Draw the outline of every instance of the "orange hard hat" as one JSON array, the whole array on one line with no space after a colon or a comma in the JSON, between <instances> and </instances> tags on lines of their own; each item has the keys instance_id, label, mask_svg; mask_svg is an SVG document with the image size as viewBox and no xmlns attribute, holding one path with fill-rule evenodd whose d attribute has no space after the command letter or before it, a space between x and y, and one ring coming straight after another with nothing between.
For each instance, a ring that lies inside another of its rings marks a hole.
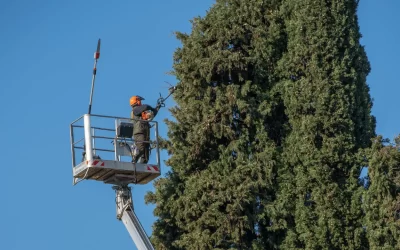
<instances>
[{"instance_id":1,"label":"orange hard hat","mask_svg":"<svg viewBox=\"0 0 400 250\"><path fill-rule=\"evenodd\" d=\"M136 105L141 105L141 100L143 100L145 99L140 96L132 96L130 99L130 104L131 106Z\"/></svg>"}]
</instances>

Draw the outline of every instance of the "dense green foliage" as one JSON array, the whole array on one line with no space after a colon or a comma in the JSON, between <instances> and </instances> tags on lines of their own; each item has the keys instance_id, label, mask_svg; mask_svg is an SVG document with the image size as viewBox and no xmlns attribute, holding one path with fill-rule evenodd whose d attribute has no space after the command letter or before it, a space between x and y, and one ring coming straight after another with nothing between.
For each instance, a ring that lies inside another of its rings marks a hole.
<instances>
[{"instance_id":1,"label":"dense green foliage","mask_svg":"<svg viewBox=\"0 0 400 250\"><path fill-rule=\"evenodd\" d=\"M385 151L376 144L370 148L375 129L375 119L370 115L372 105L366 80L370 67L364 49L360 44L360 36L356 12L357 0L217 0L204 17L192 19L192 30L190 34L176 33L183 46L174 53L174 73L178 80L178 88L174 95L177 106L171 109L174 120L167 121L169 132L165 147L171 156L166 164L172 168L168 175L155 182L156 192L147 194L147 201L156 204L155 214L158 218L153 228L152 241L157 249L364 249L397 244L397 221L392 212L397 201L397 184L390 184L391 178L382 177L388 170L394 177L398 158L395 148L386 149L391 152L389 159L382 156ZM375 175L370 177L367 192L359 179L362 168L368 162ZM379 217L381 224L375 224L375 212L387 214ZM388 205L383 208L374 204L383 200ZM381 188L384 178L387 188ZM390 217L390 230L386 226ZM392 235L387 236L388 229Z\"/></svg>"},{"instance_id":2,"label":"dense green foliage","mask_svg":"<svg viewBox=\"0 0 400 250\"><path fill-rule=\"evenodd\" d=\"M374 132L374 120L370 115L371 103L366 82L366 77L369 71L369 65L363 48L359 42L360 35L358 29L355 1L343 0L321 1L310 0L294 1L286 0L282 6L288 40L287 52L279 63L282 79L291 77L294 79L281 81L282 96L291 129L285 141L282 158L283 165L279 172L279 190L277 203L277 227L287 228L287 234L282 244L283 249L303 248L308 249L358 249L366 245L364 231L362 227L361 190L358 180L362 163L359 156L359 149L367 147Z\"/></svg>"},{"instance_id":3,"label":"dense green foliage","mask_svg":"<svg viewBox=\"0 0 400 250\"><path fill-rule=\"evenodd\" d=\"M158 204L155 213L161 219L155 224L154 241L158 249L216 249L239 248L246 249L269 244L266 240L274 234L268 231L269 220L263 209L273 200L277 150L276 145L281 143L285 117L282 108L270 92L275 82L275 68L284 48L285 38L281 19L273 13L278 11L274 3L268 4L258 0L248 1L218 1L204 18L193 19L193 32L189 35L180 33L176 34L183 44L182 48L177 50L174 57L174 69L179 82L178 89L174 97L178 106L170 110L177 121L168 121L170 143L167 145L172 157L166 163L173 168L168 177L157 182L157 191L155 195L149 195L148 199Z\"/></svg>"},{"instance_id":4,"label":"dense green foliage","mask_svg":"<svg viewBox=\"0 0 400 250\"><path fill-rule=\"evenodd\" d=\"M365 195L363 206L366 214L365 219L365 225L367 229L367 233L368 239L371 249L400 249L400 172L400 142L398 137L396 141L396 145L383 145L385 144L381 137L378 137L369 151L369 168L368 189Z\"/></svg>"}]
</instances>

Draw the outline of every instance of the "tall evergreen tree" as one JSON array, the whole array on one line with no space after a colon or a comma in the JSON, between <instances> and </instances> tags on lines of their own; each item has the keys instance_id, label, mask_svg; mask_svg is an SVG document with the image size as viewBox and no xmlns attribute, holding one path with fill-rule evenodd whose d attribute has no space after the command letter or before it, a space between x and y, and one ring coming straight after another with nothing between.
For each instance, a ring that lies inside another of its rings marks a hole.
<instances>
[{"instance_id":1,"label":"tall evergreen tree","mask_svg":"<svg viewBox=\"0 0 400 250\"><path fill-rule=\"evenodd\" d=\"M279 172L279 194L275 204L276 209L273 227L286 230L286 235L281 245L281 249L362 249L368 247L365 237L365 231L362 226L361 186L358 180L362 164L361 149L369 146L370 138L374 136L375 120L370 114L371 104L366 78L370 68L365 52L359 41L360 36L356 13L357 0L284 0L281 9L287 35L287 50L279 64L281 82L279 86L289 120L290 130L284 142L282 158L283 165Z\"/></svg>"},{"instance_id":2,"label":"tall evergreen tree","mask_svg":"<svg viewBox=\"0 0 400 250\"><path fill-rule=\"evenodd\" d=\"M279 162L279 148L285 136L284 124L287 120L278 93L273 91L276 80L275 68L286 47L286 38L279 13L279 1L247 0L217 0L204 18L195 18L192 22L193 26L191 34L176 33L182 44L182 48L177 49L174 56L174 73L179 81L177 90L173 97L178 105L170 110L176 121L168 121L169 130L167 148L171 156L167 163L171 168L171 173L155 182L156 192L148 194L147 200L156 204L155 215L159 217L153 228L153 241L157 249L276 249L280 231L270 231L270 215L267 211L275 197L276 173Z\"/></svg>"},{"instance_id":3,"label":"tall evergreen tree","mask_svg":"<svg viewBox=\"0 0 400 250\"><path fill-rule=\"evenodd\" d=\"M366 55L359 41L360 36L356 13L357 0L218 0L204 18L194 18L192 34L176 33L183 45L174 54L174 72L179 82L175 98L177 106L170 110L176 121L168 121L170 139L165 145L171 156L167 163L171 168L170 174L156 182L156 192L148 195L147 200L156 204L155 215L159 218L154 226L153 241L158 249L360 249L368 247L362 222L362 188L358 179L364 158L361 150L368 147L375 128L374 118L370 115L371 103L366 77L370 69Z\"/></svg>"},{"instance_id":4,"label":"tall evergreen tree","mask_svg":"<svg viewBox=\"0 0 400 250\"><path fill-rule=\"evenodd\" d=\"M400 150L400 138L396 138L396 145L383 145L388 143L382 137L378 137L374 142L372 147L369 151L368 178L368 189L363 200L363 206L366 214L365 219L365 225L367 232L368 241L371 249L400 249Z\"/></svg>"}]
</instances>

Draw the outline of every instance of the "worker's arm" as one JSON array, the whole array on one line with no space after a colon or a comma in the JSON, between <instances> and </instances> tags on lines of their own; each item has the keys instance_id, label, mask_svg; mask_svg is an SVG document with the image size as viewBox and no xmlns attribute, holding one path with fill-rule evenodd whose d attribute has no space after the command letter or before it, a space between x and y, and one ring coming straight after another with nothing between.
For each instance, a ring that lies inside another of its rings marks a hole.
<instances>
[{"instance_id":1,"label":"worker's arm","mask_svg":"<svg viewBox=\"0 0 400 250\"><path fill-rule=\"evenodd\" d=\"M149 110L153 111L155 117L158 112L159 108L157 105L157 108L154 108L149 105L145 104L142 104L144 105L134 107L133 110L134 115L137 116L141 116L141 113L147 110Z\"/></svg>"},{"instance_id":2,"label":"worker's arm","mask_svg":"<svg viewBox=\"0 0 400 250\"><path fill-rule=\"evenodd\" d=\"M156 116L160 108L161 107L157 105L156 108L152 108L150 105L149 108L150 106L150 110L152 110L154 114L154 118Z\"/></svg>"}]
</instances>

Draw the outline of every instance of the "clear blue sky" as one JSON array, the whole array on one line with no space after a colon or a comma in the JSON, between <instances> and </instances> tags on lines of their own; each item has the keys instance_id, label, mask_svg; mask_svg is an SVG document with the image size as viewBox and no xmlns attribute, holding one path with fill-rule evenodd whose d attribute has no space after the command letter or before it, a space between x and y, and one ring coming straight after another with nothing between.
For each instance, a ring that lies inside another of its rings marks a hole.
<instances>
[{"instance_id":1,"label":"clear blue sky","mask_svg":"<svg viewBox=\"0 0 400 250\"><path fill-rule=\"evenodd\" d=\"M164 81L175 82L174 78L165 74L171 69L173 51L180 45L171 33L176 30L189 32L191 27L189 20L198 15L204 15L214 0L134 1L72 0L68 1L42 0L0 0L0 82L1 140L0 149L2 176L0 183L0 249L134 249L134 245L122 223L115 218L114 192L109 185L88 181L72 187L69 135L69 123L87 111L92 73L93 55L98 37L102 39L102 53L99 61L93 108L92 113L128 117L130 110L128 103L129 97L134 94L145 96L147 103L154 104L159 92L167 91ZM397 99L400 88L398 84L400 35L398 31L400 2L396 0L386 0L384 4L374 0L361 0L359 11L360 26L363 37L362 42L365 46L372 66L372 71L368 78L374 103L373 113L377 118L377 132L391 139L400 132ZM154 186L150 185L134 188L135 209L147 232L151 235L151 225L155 219L152 214L153 207L144 205L143 198L146 190L152 190ZM158 117L159 122L170 115L165 108ZM162 124L161 132L166 136L166 127ZM166 103L171 106L173 101Z\"/></svg>"}]
</instances>

